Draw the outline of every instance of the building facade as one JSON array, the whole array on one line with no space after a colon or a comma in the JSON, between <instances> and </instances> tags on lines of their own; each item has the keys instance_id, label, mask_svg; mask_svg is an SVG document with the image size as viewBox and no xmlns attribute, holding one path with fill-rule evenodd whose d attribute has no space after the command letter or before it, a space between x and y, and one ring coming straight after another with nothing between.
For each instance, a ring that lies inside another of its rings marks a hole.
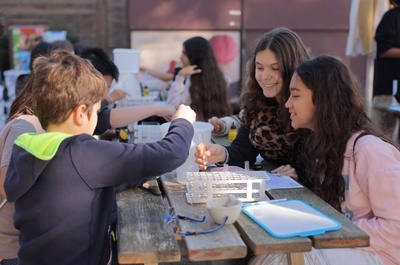
<instances>
[{"instance_id":1,"label":"building facade","mask_svg":"<svg viewBox=\"0 0 400 265\"><path fill-rule=\"evenodd\" d=\"M362 57L349 57L345 56L346 41L349 28L349 13L351 1L345 0L332 1L328 0L288 0L284 1L272 0L203 0L199 1L181 0L29 0L0 0L0 19L8 26L19 25L46 24L52 30L67 30L70 41L92 46L99 46L110 52L115 48L131 48L132 32L193 31L221 31L236 32L240 37L240 55L241 65L244 65L247 56L259 36L274 27L285 26L297 32L313 55L328 54L341 58L355 73L361 82L364 83L366 59Z\"/></svg>"}]
</instances>

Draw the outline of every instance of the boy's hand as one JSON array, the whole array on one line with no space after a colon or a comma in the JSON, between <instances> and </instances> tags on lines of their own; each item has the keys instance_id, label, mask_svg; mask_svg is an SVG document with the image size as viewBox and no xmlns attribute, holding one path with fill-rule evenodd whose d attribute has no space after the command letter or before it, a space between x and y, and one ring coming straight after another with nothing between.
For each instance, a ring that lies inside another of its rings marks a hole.
<instances>
[{"instance_id":1,"label":"boy's hand","mask_svg":"<svg viewBox=\"0 0 400 265\"><path fill-rule=\"evenodd\" d=\"M183 118L187 120L193 124L195 122L196 118L196 113L190 108L192 107L182 104L178 107L178 108L174 115L172 120L179 118Z\"/></svg>"},{"instance_id":2,"label":"boy's hand","mask_svg":"<svg viewBox=\"0 0 400 265\"><path fill-rule=\"evenodd\" d=\"M224 147L220 145L216 144L202 144L204 143L197 145L196 150L194 155L195 157L195 161L198 165L201 170L205 170L209 164L217 163L225 160L226 152Z\"/></svg>"},{"instance_id":3,"label":"boy's hand","mask_svg":"<svg viewBox=\"0 0 400 265\"><path fill-rule=\"evenodd\" d=\"M224 131L226 127L226 125L223 121L216 117L213 117L208 120L208 123L212 124L213 126L214 127L212 132L215 133L220 133Z\"/></svg>"}]
</instances>

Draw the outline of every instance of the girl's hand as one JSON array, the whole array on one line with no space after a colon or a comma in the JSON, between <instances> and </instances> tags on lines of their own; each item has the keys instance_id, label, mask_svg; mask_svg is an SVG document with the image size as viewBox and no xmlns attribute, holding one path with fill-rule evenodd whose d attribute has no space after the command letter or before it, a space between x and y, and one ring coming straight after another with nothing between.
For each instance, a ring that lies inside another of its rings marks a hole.
<instances>
[{"instance_id":1,"label":"girl's hand","mask_svg":"<svg viewBox=\"0 0 400 265\"><path fill-rule=\"evenodd\" d=\"M195 162L196 162L201 170L205 170L209 164L217 163L225 160L226 158L226 152L224 147L220 145L214 144L206 144L200 143L202 144L197 145L195 155L194 153L195 158Z\"/></svg>"},{"instance_id":2,"label":"girl's hand","mask_svg":"<svg viewBox=\"0 0 400 265\"><path fill-rule=\"evenodd\" d=\"M279 167L271 171L271 172L276 174L281 175L289 176L296 180L298 180L298 176L296 170L288 164Z\"/></svg>"},{"instance_id":3,"label":"girl's hand","mask_svg":"<svg viewBox=\"0 0 400 265\"><path fill-rule=\"evenodd\" d=\"M208 123L212 124L213 126L214 127L212 132L217 134L223 132L225 130L226 126L224 122L218 118L217 117L213 117L208 120Z\"/></svg>"},{"instance_id":4,"label":"girl's hand","mask_svg":"<svg viewBox=\"0 0 400 265\"><path fill-rule=\"evenodd\" d=\"M115 103L114 102L124 98L128 95L130 95L127 92L121 89L115 88L117 89L112 90L112 91L107 97L107 101L109 101L109 104Z\"/></svg>"},{"instance_id":5,"label":"girl's hand","mask_svg":"<svg viewBox=\"0 0 400 265\"><path fill-rule=\"evenodd\" d=\"M191 65L184 67L180 70L178 74L181 76L186 77L184 76L189 76L194 74L198 74L202 72L202 70L197 68L197 65Z\"/></svg>"},{"instance_id":6,"label":"girl's hand","mask_svg":"<svg viewBox=\"0 0 400 265\"><path fill-rule=\"evenodd\" d=\"M157 111L156 115L164 118L166 120L170 122L173 116L176 112L176 108L174 106L170 105L160 105Z\"/></svg>"}]
</instances>

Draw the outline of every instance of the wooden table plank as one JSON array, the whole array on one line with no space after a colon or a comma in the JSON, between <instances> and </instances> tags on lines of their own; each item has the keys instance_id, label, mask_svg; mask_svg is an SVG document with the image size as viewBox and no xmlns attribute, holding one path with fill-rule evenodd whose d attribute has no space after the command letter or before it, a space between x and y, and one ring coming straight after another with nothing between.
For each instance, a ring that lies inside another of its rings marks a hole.
<instances>
[{"instance_id":1,"label":"wooden table plank","mask_svg":"<svg viewBox=\"0 0 400 265\"><path fill-rule=\"evenodd\" d=\"M281 199L285 198L290 199L299 199L303 200L334 219L341 223L342 227L340 230L327 232L323 234L310 237L313 242L313 246L316 248L340 248L363 247L369 246L369 236L361 229L319 197L306 188L301 188L299 189L285 189L269 190L268 193L275 199Z\"/></svg>"},{"instance_id":2,"label":"wooden table plank","mask_svg":"<svg viewBox=\"0 0 400 265\"><path fill-rule=\"evenodd\" d=\"M166 226L164 219L165 208L163 202L162 196L137 188L116 193L117 194L118 220L117 232L118 244L118 260L120 264L144 263L148 264L152 263L180 261L181 257L179 247L172 228ZM152 181L152 185L157 185L155 181Z\"/></svg>"},{"instance_id":3,"label":"wooden table plank","mask_svg":"<svg viewBox=\"0 0 400 265\"><path fill-rule=\"evenodd\" d=\"M216 232L204 235L188 236L183 237L185 241L190 261L206 261L242 258L246 257L247 253L247 249L246 245L240 237L237 231L233 225L227 225L220 230ZM206 207L204 203L194 204L188 204L185 196L186 188L184 184L181 184L176 181L176 177L172 174L166 174L161 177L162 183L170 205L176 209L175 214L193 217L201 217L203 214L206 215L206 221L202 223L194 223L183 220L178 220L180 230L193 231L207 230L217 226L208 214Z\"/></svg>"}]
</instances>

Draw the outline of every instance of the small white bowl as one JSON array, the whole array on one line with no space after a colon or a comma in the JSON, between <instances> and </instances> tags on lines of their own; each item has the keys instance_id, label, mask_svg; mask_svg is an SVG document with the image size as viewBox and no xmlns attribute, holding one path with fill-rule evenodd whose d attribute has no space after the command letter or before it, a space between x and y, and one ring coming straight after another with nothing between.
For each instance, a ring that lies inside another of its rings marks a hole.
<instances>
[{"instance_id":1,"label":"small white bowl","mask_svg":"<svg viewBox=\"0 0 400 265\"><path fill-rule=\"evenodd\" d=\"M226 224L231 224L235 222L241 213L242 203L241 201L233 197L224 197L222 198L216 198L208 200L206 204L209 214L215 223L219 224L223 223L225 217L228 216Z\"/></svg>"}]
</instances>

